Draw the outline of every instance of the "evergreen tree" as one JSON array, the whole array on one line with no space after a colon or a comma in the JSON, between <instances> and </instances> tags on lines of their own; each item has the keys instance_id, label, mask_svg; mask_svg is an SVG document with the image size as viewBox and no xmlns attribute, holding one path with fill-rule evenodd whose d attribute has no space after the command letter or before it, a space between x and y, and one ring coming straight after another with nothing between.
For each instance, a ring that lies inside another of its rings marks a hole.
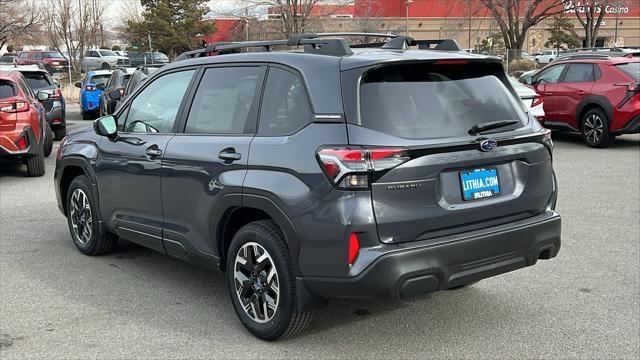
<instances>
[{"instance_id":1,"label":"evergreen tree","mask_svg":"<svg viewBox=\"0 0 640 360\"><path fill-rule=\"evenodd\" d=\"M563 48L573 48L580 47L581 43L579 38L574 29L574 26L570 20L564 17L555 17L546 30L550 32L550 36L548 40L545 44L545 47L558 49Z\"/></svg>"}]
</instances>

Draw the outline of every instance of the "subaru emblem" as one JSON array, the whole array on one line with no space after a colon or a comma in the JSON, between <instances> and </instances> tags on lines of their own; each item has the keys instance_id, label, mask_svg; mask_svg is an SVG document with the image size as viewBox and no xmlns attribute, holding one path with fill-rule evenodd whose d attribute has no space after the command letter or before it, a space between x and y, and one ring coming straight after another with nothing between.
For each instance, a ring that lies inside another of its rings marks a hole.
<instances>
[{"instance_id":1,"label":"subaru emblem","mask_svg":"<svg viewBox=\"0 0 640 360\"><path fill-rule=\"evenodd\" d=\"M497 141L493 139L486 139L480 143L480 146L481 150L486 152L491 151L497 148Z\"/></svg>"}]
</instances>

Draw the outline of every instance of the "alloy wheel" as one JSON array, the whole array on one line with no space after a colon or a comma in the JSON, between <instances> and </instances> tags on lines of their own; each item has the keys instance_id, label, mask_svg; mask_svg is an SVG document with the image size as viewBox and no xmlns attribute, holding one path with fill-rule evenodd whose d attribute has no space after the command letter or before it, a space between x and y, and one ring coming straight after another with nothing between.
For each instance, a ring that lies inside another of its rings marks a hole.
<instances>
[{"instance_id":1,"label":"alloy wheel","mask_svg":"<svg viewBox=\"0 0 640 360\"><path fill-rule=\"evenodd\" d=\"M86 245L90 240L92 232L92 216L88 198L84 191L78 188L74 190L71 197L70 206L71 210L70 215L72 227L77 240L81 245Z\"/></svg>"},{"instance_id":2,"label":"alloy wheel","mask_svg":"<svg viewBox=\"0 0 640 360\"><path fill-rule=\"evenodd\" d=\"M273 259L263 246L254 242L248 242L241 247L236 255L234 263L234 285L238 299L246 314L254 321L258 323L265 323L273 319L277 311L280 297L279 286L280 288L279 277Z\"/></svg>"},{"instance_id":3,"label":"alloy wheel","mask_svg":"<svg viewBox=\"0 0 640 360\"><path fill-rule=\"evenodd\" d=\"M591 114L585 119L584 126L584 130L585 137L590 143L594 144L598 144L601 138L604 131L604 123L601 117L596 114Z\"/></svg>"}]
</instances>

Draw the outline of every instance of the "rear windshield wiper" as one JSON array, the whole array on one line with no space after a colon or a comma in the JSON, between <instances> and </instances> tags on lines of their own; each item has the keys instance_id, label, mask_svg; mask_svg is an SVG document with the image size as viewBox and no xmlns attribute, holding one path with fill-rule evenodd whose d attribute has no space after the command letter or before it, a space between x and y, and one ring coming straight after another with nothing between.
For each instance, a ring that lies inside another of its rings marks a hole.
<instances>
[{"instance_id":1,"label":"rear windshield wiper","mask_svg":"<svg viewBox=\"0 0 640 360\"><path fill-rule=\"evenodd\" d=\"M504 121L486 122L477 124L468 130L468 134L471 135L478 134L485 131L504 127L516 124L520 121L517 120L502 120Z\"/></svg>"}]
</instances>

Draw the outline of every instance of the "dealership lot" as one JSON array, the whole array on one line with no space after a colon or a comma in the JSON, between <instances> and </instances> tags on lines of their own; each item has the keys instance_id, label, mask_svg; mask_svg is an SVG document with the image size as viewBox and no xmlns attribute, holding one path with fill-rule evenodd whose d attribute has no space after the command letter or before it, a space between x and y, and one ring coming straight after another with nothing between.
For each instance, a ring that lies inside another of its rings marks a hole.
<instances>
[{"instance_id":1,"label":"dealership lot","mask_svg":"<svg viewBox=\"0 0 640 360\"><path fill-rule=\"evenodd\" d=\"M260 341L245 331L233 312L223 276L178 261L122 240L113 254L93 258L81 255L72 244L64 217L57 210L52 182L54 157L47 158L47 174L40 178L27 178L23 170L3 165L0 171L0 355L3 359L31 357L56 358L120 357L175 358L324 358L405 357L438 358L551 358L636 357L639 351L640 267L640 135L622 136L610 149L589 149L578 135L557 134L554 166L560 186L558 211L563 217L563 246L558 257L526 269L482 281L472 287L398 302L377 300L336 300L319 310L307 331L292 339L271 343ZM77 107L69 107L70 130L91 124L80 119Z\"/></svg>"}]
</instances>

